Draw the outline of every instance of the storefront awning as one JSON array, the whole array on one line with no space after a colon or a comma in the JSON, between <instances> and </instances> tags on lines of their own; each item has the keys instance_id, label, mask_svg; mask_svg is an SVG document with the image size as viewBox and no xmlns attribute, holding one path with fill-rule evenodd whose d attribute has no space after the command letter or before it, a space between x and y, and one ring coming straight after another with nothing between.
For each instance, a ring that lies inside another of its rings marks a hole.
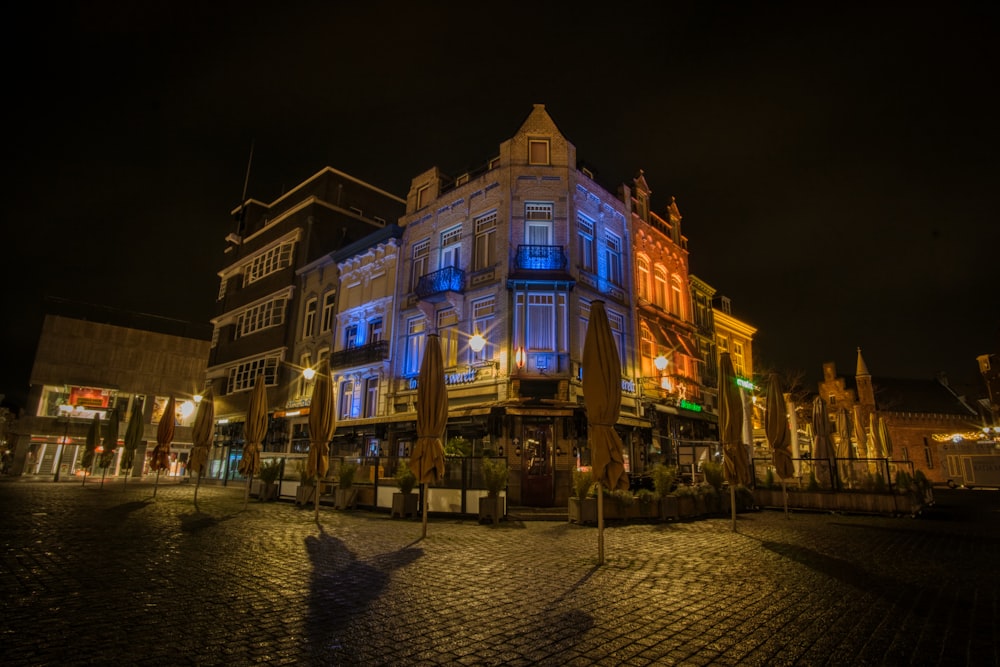
<instances>
[{"instance_id":1,"label":"storefront awning","mask_svg":"<svg viewBox=\"0 0 1000 667\"><path fill-rule=\"evenodd\" d=\"M695 342L691 340L689 335L685 332L677 332L671 329L660 326L659 329L666 346L678 351L696 360L700 359Z\"/></svg>"}]
</instances>

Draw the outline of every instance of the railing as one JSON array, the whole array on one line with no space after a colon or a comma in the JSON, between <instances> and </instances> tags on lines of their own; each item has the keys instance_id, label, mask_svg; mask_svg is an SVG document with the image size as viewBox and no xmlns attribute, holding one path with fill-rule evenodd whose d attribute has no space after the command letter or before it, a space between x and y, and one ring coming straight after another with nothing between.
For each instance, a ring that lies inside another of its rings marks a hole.
<instances>
[{"instance_id":1,"label":"railing","mask_svg":"<svg viewBox=\"0 0 1000 667\"><path fill-rule=\"evenodd\" d=\"M516 258L516 268L526 270L564 270L567 264L567 259L562 246L544 245L519 245Z\"/></svg>"},{"instance_id":2,"label":"railing","mask_svg":"<svg viewBox=\"0 0 1000 667\"><path fill-rule=\"evenodd\" d=\"M448 291L457 292L463 292L465 272L455 267L446 267L420 277L415 290L417 297L422 299Z\"/></svg>"},{"instance_id":3,"label":"railing","mask_svg":"<svg viewBox=\"0 0 1000 667\"><path fill-rule=\"evenodd\" d=\"M388 355L388 341L382 340L359 346L336 351L330 355L329 362L331 369L341 368L356 365L380 361L386 359Z\"/></svg>"},{"instance_id":4,"label":"railing","mask_svg":"<svg viewBox=\"0 0 1000 667\"><path fill-rule=\"evenodd\" d=\"M877 490L892 492L897 472L903 472L912 477L914 473L913 461L882 458L839 458L825 459L798 458L793 460L797 473L795 477L785 481L789 488L806 488L815 481L816 490L824 491ZM755 486L760 486L767 478L769 469L773 469L772 458L753 458ZM780 483L780 478L772 471L775 482Z\"/></svg>"},{"instance_id":5,"label":"railing","mask_svg":"<svg viewBox=\"0 0 1000 667\"><path fill-rule=\"evenodd\" d=\"M487 495L481 471L483 457L463 457L445 456L445 472L440 482L428 488L428 511L433 513L454 514L478 514L478 499ZM337 480L337 472L343 463L348 462L358 465L352 488L358 488L357 505L369 509L392 509L392 495L398 491L394 476L400 463L409 461L409 457L330 457L330 465L324 484L323 497L332 492ZM305 461L305 455L296 455L263 453L262 460L276 459L282 462L282 472L277 482L281 499L294 500L300 483L296 471L298 460ZM413 493L423 492L419 487ZM236 475L234 479L244 479Z\"/></svg>"}]
</instances>

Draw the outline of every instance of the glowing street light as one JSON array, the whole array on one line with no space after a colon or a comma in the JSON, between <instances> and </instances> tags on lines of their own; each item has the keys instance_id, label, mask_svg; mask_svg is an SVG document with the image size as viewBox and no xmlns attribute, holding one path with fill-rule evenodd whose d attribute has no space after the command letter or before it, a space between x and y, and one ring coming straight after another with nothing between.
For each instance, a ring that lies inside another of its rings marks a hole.
<instances>
[{"instance_id":1,"label":"glowing street light","mask_svg":"<svg viewBox=\"0 0 1000 667\"><path fill-rule=\"evenodd\" d=\"M481 352L485 348L486 341L482 334L476 331L469 341L469 345L472 350L477 353Z\"/></svg>"}]
</instances>

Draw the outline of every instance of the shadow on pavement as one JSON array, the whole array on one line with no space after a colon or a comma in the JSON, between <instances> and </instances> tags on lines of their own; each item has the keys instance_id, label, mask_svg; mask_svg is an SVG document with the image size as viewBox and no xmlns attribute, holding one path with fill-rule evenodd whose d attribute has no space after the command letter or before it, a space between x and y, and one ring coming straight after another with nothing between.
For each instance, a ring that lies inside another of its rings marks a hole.
<instances>
[{"instance_id":1,"label":"shadow on pavement","mask_svg":"<svg viewBox=\"0 0 1000 667\"><path fill-rule=\"evenodd\" d=\"M397 551L379 555L370 562L361 561L338 539L326 533L320 525L320 535L306 538L305 546L312 565L312 573L309 597L309 606L304 627L312 652L329 660L331 651L336 651L348 642L342 642L341 638L353 622L365 615L371 602L380 596L388 583L393 571L413 562L423 554L423 550L409 545Z\"/></svg>"}]
</instances>

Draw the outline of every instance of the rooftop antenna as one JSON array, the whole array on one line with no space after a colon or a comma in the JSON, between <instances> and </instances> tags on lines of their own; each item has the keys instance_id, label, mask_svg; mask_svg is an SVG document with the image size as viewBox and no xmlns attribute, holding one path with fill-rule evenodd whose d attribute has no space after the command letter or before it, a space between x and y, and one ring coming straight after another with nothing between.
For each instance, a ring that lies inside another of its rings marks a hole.
<instances>
[{"instance_id":1,"label":"rooftop antenna","mask_svg":"<svg viewBox=\"0 0 1000 667\"><path fill-rule=\"evenodd\" d=\"M245 220L244 216L247 194L249 178L252 162L254 147L254 141L252 140L249 154L240 206L237 223L238 224L237 231L240 236L245 232Z\"/></svg>"}]
</instances>

